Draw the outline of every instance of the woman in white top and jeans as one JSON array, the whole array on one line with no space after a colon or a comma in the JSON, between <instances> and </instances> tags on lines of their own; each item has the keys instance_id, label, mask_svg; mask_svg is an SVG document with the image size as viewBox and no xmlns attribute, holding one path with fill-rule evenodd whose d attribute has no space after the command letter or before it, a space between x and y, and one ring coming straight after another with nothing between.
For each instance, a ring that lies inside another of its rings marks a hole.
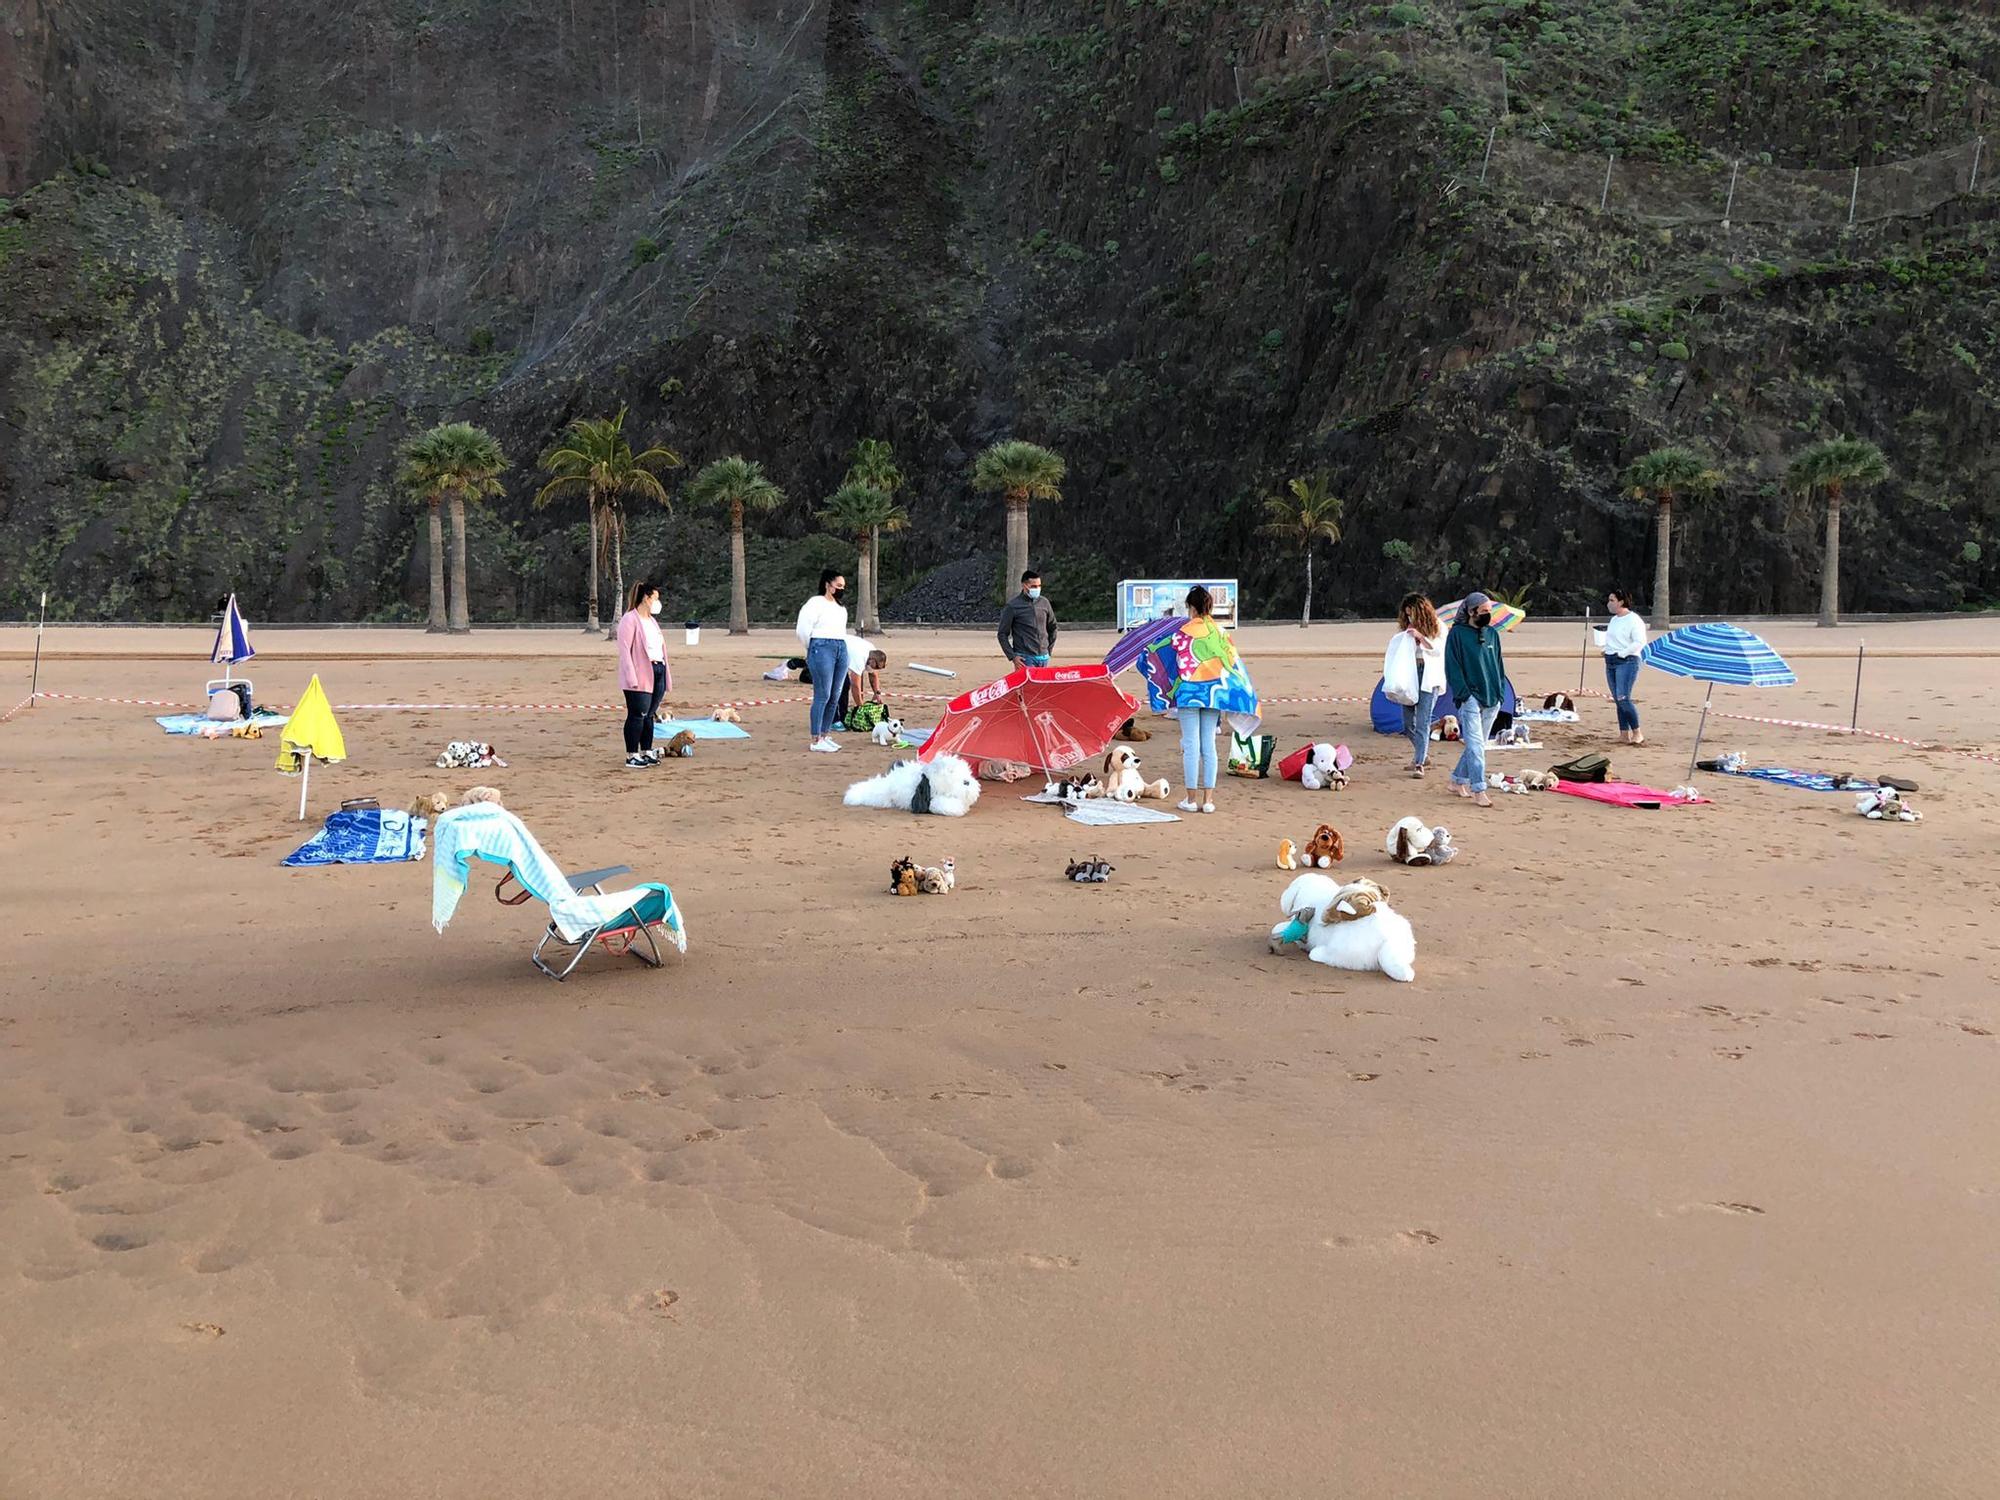
<instances>
[{"instance_id":1,"label":"woman in white top and jeans","mask_svg":"<svg viewBox=\"0 0 2000 1500\"><path fill-rule=\"evenodd\" d=\"M1647 630L1644 620L1631 606L1628 593L1613 588L1606 597L1610 618L1605 629L1602 642L1609 691L1614 703L1621 742L1640 746L1646 743L1640 728L1640 718L1631 696L1637 677L1641 653L1647 642Z\"/></svg>"},{"instance_id":2,"label":"woman in white top and jeans","mask_svg":"<svg viewBox=\"0 0 2000 1500\"><path fill-rule=\"evenodd\" d=\"M797 635L805 651L806 671L813 687L809 749L815 752L836 752L841 748L831 735L839 720L840 695L847 679L847 612L844 606L845 585L844 572L830 568L823 571L819 594L806 602L797 620Z\"/></svg>"},{"instance_id":3,"label":"woman in white top and jeans","mask_svg":"<svg viewBox=\"0 0 2000 1500\"><path fill-rule=\"evenodd\" d=\"M1403 731L1412 744L1413 758L1407 768L1414 779L1422 779L1425 775L1431 728L1436 705L1445 688L1443 626L1432 602L1422 593L1406 594L1398 610L1398 629L1412 638L1418 658L1418 702L1402 707Z\"/></svg>"}]
</instances>

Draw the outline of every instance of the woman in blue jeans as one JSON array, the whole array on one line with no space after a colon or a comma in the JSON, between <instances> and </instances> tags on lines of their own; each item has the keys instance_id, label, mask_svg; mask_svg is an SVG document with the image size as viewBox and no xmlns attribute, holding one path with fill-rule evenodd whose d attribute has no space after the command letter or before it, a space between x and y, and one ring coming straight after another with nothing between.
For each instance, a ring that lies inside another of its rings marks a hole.
<instances>
[{"instance_id":1,"label":"woman in blue jeans","mask_svg":"<svg viewBox=\"0 0 2000 1500\"><path fill-rule=\"evenodd\" d=\"M796 632L805 652L806 672L811 677L812 695L809 750L823 753L836 752L842 747L831 737L837 725L842 688L847 683L847 612L844 607L845 583L843 571L830 568L823 570L819 594L806 602L798 618Z\"/></svg>"},{"instance_id":2,"label":"woman in blue jeans","mask_svg":"<svg viewBox=\"0 0 2000 1500\"><path fill-rule=\"evenodd\" d=\"M1647 630L1644 620L1631 605L1629 595L1622 589L1611 589L1606 600L1610 618L1604 632L1602 647L1606 668L1608 689L1614 703L1621 742L1640 746L1646 743L1640 727L1640 718L1631 696L1637 679L1641 656L1647 640Z\"/></svg>"},{"instance_id":3,"label":"woman in blue jeans","mask_svg":"<svg viewBox=\"0 0 2000 1500\"><path fill-rule=\"evenodd\" d=\"M1499 631L1492 624L1491 600L1482 591L1466 595L1446 636L1445 659L1447 689L1457 706L1463 752L1451 775L1454 793L1485 809L1493 806L1486 784L1486 744L1505 694L1505 666Z\"/></svg>"},{"instance_id":4,"label":"woman in blue jeans","mask_svg":"<svg viewBox=\"0 0 2000 1500\"><path fill-rule=\"evenodd\" d=\"M1403 732L1412 744L1413 758L1407 769L1415 780L1425 777L1431 728L1437 703L1444 690L1443 626L1432 602L1422 593L1410 593L1400 602L1397 627L1412 638L1418 669L1418 702L1402 707Z\"/></svg>"}]
</instances>

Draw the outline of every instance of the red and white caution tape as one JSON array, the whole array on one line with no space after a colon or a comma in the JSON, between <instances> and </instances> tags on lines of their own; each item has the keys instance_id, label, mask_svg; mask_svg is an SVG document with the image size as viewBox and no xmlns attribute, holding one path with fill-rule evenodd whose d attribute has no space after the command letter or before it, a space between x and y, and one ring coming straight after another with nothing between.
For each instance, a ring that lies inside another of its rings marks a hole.
<instances>
[{"instance_id":1,"label":"red and white caution tape","mask_svg":"<svg viewBox=\"0 0 2000 1500\"><path fill-rule=\"evenodd\" d=\"M2000 755L1846 725L1743 714L1710 708L1708 717L1784 728L1808 730L1857 737L1898 744L1922 750L1955 754L2000 765ZM1579 693L1568 693L1572 697L1581 696L1609 701L1609 694L1593 689L1586 689Z\"/></svg>"},{"instance_id":2,"label":"red and white caution tape","mask_svg":"<svg viewBox=\"0 0 2000 1500\"><path fill-rule=\"evenodd\" d=\"M0 723L5 722L23 709L31 705L39 694L32 694L28 697L23 699L12 708L0 715Z\"/></svg>"},{"instance_id":3,"label":"red and white caution tape","mask_svg":"<svg viewBox=\"0 0 2000 1500\"><path fill-rule=\"evenodd\" d=\"M40 691L34 696L46 699L142 706L152 706L176 708L192 708L198 706L191 703L167 700L155 700L90 696L48 691Z\"/></svg>"}]
</instances>

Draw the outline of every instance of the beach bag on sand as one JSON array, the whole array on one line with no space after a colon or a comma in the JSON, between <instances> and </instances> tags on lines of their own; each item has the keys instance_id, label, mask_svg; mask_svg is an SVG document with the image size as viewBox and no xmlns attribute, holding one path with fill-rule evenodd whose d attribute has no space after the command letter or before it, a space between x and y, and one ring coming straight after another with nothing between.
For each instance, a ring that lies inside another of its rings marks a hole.
<instances>
[{"instance_id":1,"label":"beach bag on sand","mask_svg":"<svg viewBox=\"0 0 2000 1500\"><path fill-rule=\"evenodd\" d=\"M877 702L865 702L853 706L846 715L845 726L850 732L869 733L887 717L886 706Z\"/></svg>"},{"instance_id":2,"label":"beach bag on sand","mask_svg":"<svg viewBox=\"0 0 2000 1500\"><path fill-rule=\"evenodd\" d=\"M1399 631L1392 639L1386 651L1382 676L1383 694L1391 703L1403 706L1415 706L1419 697L1420 675L1415 643L1407 632Z\"/></svg>"},{"instance_id":3,"label":"beach bag on sand","mask_svg":"<svg viewBox=\"0 0 2000 1500\"><path fill-rule=\"evenodd\" d=\"M235 721L245 716L240 695L227 688L217 690L209 695L205 716L211 721L222 722Z\"/></svg>"},{"instance_id":4,"label":"beach bag on sand","mask_svg":"<svg viewBox=\"0 0 2000 1500\"><path fill-rule=\"evenodd\" d=\"M1599 752L1591 751L1578 756L1568 762L1550 767L1551 773L1564 781L1576 783L1603 783L1609 779L1611 766L1608 757Z\"/></svg>"},{"instance_id":5,"label":"beach bag on sand","mask_svg":"<svg viewBox=\"0 0 2000 1500\"><path fill-rule=\"evenodd\" d=\"M1232 741L1228 759L1228 773L1235 776L1255 778L1267 778L1275 750L1275 736L1267 734L1247 736L1232 733Z\"/></svg>"}]
</instances>

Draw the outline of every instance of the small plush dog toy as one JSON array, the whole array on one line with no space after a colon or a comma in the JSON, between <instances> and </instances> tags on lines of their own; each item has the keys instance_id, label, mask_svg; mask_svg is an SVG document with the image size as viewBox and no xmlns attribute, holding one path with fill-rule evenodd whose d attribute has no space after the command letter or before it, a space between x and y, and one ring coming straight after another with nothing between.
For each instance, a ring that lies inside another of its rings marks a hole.
<instances>
[{"instance_id":1,"label":"small plush dog toy","mask_svg":"<svg viewBox=\"0 0 2000 1500\"><path fill-rule=\"evenodd\" d=\"M1861 792L1857 798L1856 812L1871 820L1913 823L1922 821L1922 814L1904 802L1900 791L1895 787L1884 785Z\"/></svg>"},{"instance_id":2,"label":"small plush dog toy","mask_svg":"<svg viewBox=\"0 0 2000 1500\"><path fill-rule=\"evenodd\" d=\"M482 769L490 767L505 767L507 763L497 755L489 742L451 741L434 762L438 769Z\"/></svg>"},{"instance_id":3,"label":"small plush dog toy","mask_svg":"<svg viewBox=\"0 0 2000 1500\"><path fill-rule=\"evenodd\" d=\"M1304 866L1308 868L1328 868L1344 859L1344 842L1340 833L1329 825L1321 824L1306 845L1303 856Z\"/></svg>"},{"instance_id":4,"label":"small plush dog toy","mask_svg":"<svg viewBox=\"0 0 2000 1500\"><path fill-rule=\"evenodd\" d=\"M1065 871L1066 878L1076 883L1104 883L1116 867L1100 859L1073 861L1068 864Z\"/></svg>"},{"instance_id":5,"label":"small plush dog toy","mask_svg":"<svg viewBox=\"0 0 2000 1500\"><path fill-rule=\"evenodd\" d=\"M947 857L939 867L917 867L916 872L919 890L923 894L947 894L955 888L955 862Z\"/></svg>"},{"instance_id":6,"label":"small plush dog toy","mask_svg":"<svg viewBox=\"0 0 2000 1500\"><path fill-rule=\"evenodd\" d=\"M480 803L489 803L502 806L502 796L499 790L490 786L475 786L468 789L459 800L459 806L468 806Z\"/></svg>"},{"instance_id":7,"label":"small plush dog toy","mask_svg":"<svg viewBox=\"0 0 2000 1500\"><path fill-rule=\"evenodd\" d=\"M1044 795L1052 793L1065 802L1078 802L1091 798L1105 795L1104 786L1094 774L1086 772L1082 776L1047 782L1044 789Z\"/></svg>"},{"instance_id":8,"label":"small plush dog toy","mask_svg":"<svg viewBox=\"0 0 2000 1500\"><path fill-rule=\"evenodd\" d=\"M1136 719L1129 718L1120 726L1114 738L1131 742L1145 742L1151 738L1151 732L1136 724Z\"/></svg>"},{"instance_id":9,"label":"small plush dog toy","mask_svg":"<svg viewBox=\"0 0 2000 1500\"><path fill-rule=\"evenodd\" d=\"M1282 839L1277 847L1277 866L1282 870L1292 871L1299 869L1298 849L1292 839Z\"/></svg>"},{"instance_id":10,"label":"small plush dog toy","mask_svg":"<svg viewBox=\"0 0 2000 1500\"><path fill-rule=\"evenodd\" d=\"M896 745L901 738L904 726L902 720L895 718L890 718L878 722L870 732L871 742L877 746L890 747Z\"/></svg>"},{"instance_id":11,"label":"small plush dog toy","mask_svg":"<svg viewBox=\"0 0 2000 1500\"><path fill-rule=\"evenodd\" d=\"M692 731L684 729L676 733L659 752L662 756L682 758L693 756L696 738Z\"/></svg>"},{"instance_id":12,"label":"small plush dog toy","mask_svg":"<svg viewBox=\"0 0 2000 1500\"><path fill-rule=\"evenodd\" d=\"M1546 695L1541 706L1544 711L1571 712L1575 710L1574 700L1566 693L1557 692Z\"/></svg>"},{"instance_id":13,"label":"small plush dog toy","mask_svg":"<svg viewBox=\"0 0 2000 1500\"><path fill-rule=\"evenodd\" d=\"M448 810L451 805L448 795L442 792L432 792L419 795L410 805L408 811L410 816L432 818Z\"/></svg>"},{"instance_id":14,"label":"small plush dog toy","mask_svg":"<svg viewBox=\"0 0 2000 1500\"><path fill-rule=\"evenodd\" d=\"M919 894L919 885L914 861L906 855L891 862L889 892L897 896L913 896Z\"/></svg>"},{"instance_id":15,"label":"small plush dog toy","mask_svg":"<svg viewBox=\"0 0 2000 1500\"><path fill-rule=\"evenodd\" d=\"M1434 737L1443 742L1456 742L1462 739L1458 718L1454 715L1447 714L1435 721L1433 728Z\"/></svg>"},{"instance_id":16,"label":"small plush dog toy","mask_svg":"<svg viewBox=\"0 0 2000 1500\"><path fill-rule=\"evenodd\" d=\"M723 704L715 710L712 716L713 722L726 723L740 723L740 715L735 708Z\"/></svg>"},{"instance_id":17,"label":"small plush dog toy","mask_svg":"<svg viewBox=\"0 0 2000 1500\"><path fill-rule=\"evenodd\" d=\"M1389 829L1385 841L1385 852L1398 863L1411 866L1443 865L1454 858L1458 851L1445 827L1428 828L1418 817L1411 816L1401 819Z\"/></svg>"},{"instance_id":18,"label":"small plush dog toy","mask_svg":"<svg viewBox=\"0 0 2000 1500\"><path fill-rule=\"evenodd\" d=\"M1327 789L1344 790L1348 784L1348 777L1341 763L1344 758L1351 762L1351 756L1345 755L1346 747L1325 743L1317 743L1312 746L1311 754L1301 770L1300 780L1303 787L1309 790Z\"/></svg>"},{"instance_id":19,"label":"small plush dog toy","mask_svg":"<svg viewBox=\"0 0 2000 1500\"><path fill-rule=\"evenodd\" d=\"M1104 795L1113 800L1131 802L1146 794L1147 784L1141 776L1139 758L1127 745L1116 745L1106 754L1103 765Z\"/></svg>"}]
</instances>

